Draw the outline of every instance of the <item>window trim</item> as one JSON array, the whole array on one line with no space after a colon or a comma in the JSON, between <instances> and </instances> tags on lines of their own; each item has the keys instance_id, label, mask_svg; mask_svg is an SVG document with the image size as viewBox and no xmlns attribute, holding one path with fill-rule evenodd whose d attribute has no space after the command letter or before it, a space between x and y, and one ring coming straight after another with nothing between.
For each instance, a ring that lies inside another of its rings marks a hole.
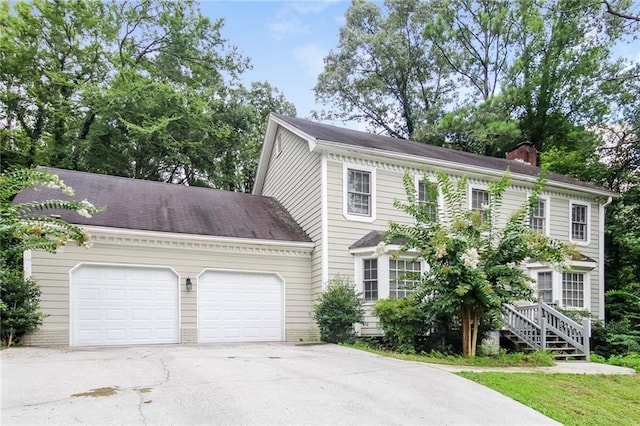
<instances>
[{"instance_id":1,"label":"window trim","mask_svg":"<svg viewBox=\"0 0 640 426\"><path fill-rule=\"evenodd\" d=\"M360 222L373 223L376 219L376 168L374 167L350 163L343 163L343 215L347 220ZM355 214L348 211L348 174L349 170L365 172L370 173L370 215L367 216Z\"/></svg>"},{"instance_id":2,"label":"window trim","mask_svg":"<svg viewBox=\"0 0 640 426\"><path fill-rule=\"evenodd\" d=\"M382 254L376 257L374 253L373 248L369 248L366 252L361 252L353 253L354 263L354 279L356 290L361 293L361 297L365 306L372 306L377 300L386 299L390 298L390 264L391 256L388 254ZM364 300L364 260L368 259L377 259L378 265L378 299L376 300ZM425 261L419 260L420 266L420 273L423 274L428 271L428 266ZM403 260L410 261L416 259L409 254L393 260Z\"/></svg>"},{"instance_id":3,"label":"window trim","mask_svg":"<svg viewBox=\"0 0 640 426\"><path fill-rule=\"evenodd\" d=\"M591 203L584 201L570 200L569 204L568 217L569 222L568 227L569 241L576 245L582 246L586 246L590 245L591 239ZM574 239L573 234L573 218L572 214L574 205L584 206L586 207L585 240L580 240Z\"/></svg>"},{"instance_id":4,"label":"window trim","mask_svg":"<svg viewBox=\"0 0 640 426\"><path fill-rule=\"evenodd\" d=\"M572 269L571 270L565 271L559 273L560 277L560 300L561 306L565 309L570 309L581 310L588 309L590 297L590 272ZM563 293L564 291L564 274L578 274L583 276L583 283L582 281L583 289L582 306L565 306Z\"/></svg>"},{"instance_id":5,"label":"window trim","mask_svg":"<svg viewBox=\"0 0 640 426\"><path fill-rule=\"evenodd\" d=\"M546 195L541 195L537 198L540 200L544 200L545 202L544 215L545 213L545 221L544 234L548 236L550 236L550 211L551 201L550 196ZM530 225L530 217L532 216L529 216L529 227ZM531 196L527 197L531 199Z\"/></svg>"},{"instance_id":6,"label":"window trim","mask_svg":"<svg viewBox=\"0 0 640 426\"><path fill-rule=\"evenodd\" d=\"M433 176L427 176L416 174L414 177L414 183L416 195L415 196L416 202L420 201L419 200L419 186L422 181L426 179L428 181L432 184L435 184L438 190L438 195L436 200L437 206L437 221L442 223L444 216L444 206L445 206L443 194L438 185L437 179Z\"/></svg>"}]
</instances>

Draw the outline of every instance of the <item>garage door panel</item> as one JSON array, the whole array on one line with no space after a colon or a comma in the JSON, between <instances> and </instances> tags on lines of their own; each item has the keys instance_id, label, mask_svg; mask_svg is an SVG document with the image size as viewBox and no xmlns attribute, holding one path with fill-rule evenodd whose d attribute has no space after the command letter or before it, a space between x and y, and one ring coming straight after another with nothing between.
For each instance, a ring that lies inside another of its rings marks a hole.
<instances>
[{"instance_id":1,"label":"garage door panel","mask_svg":"<svg viewBox=\"0 0 640 426\"><path fill-rule=\"evenodd\" d=\"M282 341L284 336L283 329L283 283L278 277L272 274L263 274L235 272L209 271L198 278L198 342L236 342L259 341Z\"/></svg>"},{"instance_id":2,"label":"garage door panel","mask_svg":"<svg viewBox=\"0 0 640 426\"><path fill-rule=\"evenodd\" d=\"M94 265L84 265L73 272L71 282L71 310L72 346L171 343L179 343L179 331L178 284L177 277L172 271L166 268L123 267Z\"/></svg>"}]
</instances>

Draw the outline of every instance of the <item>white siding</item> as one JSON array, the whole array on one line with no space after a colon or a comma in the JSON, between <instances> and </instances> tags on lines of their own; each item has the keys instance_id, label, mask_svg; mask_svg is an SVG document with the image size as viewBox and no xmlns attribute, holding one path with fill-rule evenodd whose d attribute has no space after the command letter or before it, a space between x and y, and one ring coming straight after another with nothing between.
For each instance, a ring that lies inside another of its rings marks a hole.
<instances>
[{"instance_id":1,"label":"white siding","mask_svg":"<svg viewBox=\"0 0 640 426\"><path fill-rule=\"evenodd\" d=\"M312 254L311 265L312 295L316 296L322 289L322 253L321 246L322 242L321 203L321 155L310 151L307 141L280 127L276 139L280 138L280 143L274 143L273 150L269 158L269 165L261 195L274 197L282 204L315 243L316 247ZM279 144L282 151L276 153Z\"/></svg>"},{"instance_id":2,"label":"white siding","mask_svg":"<svg viewBox=\"0 0 640 426\"><path fill-rule=\"evenodd\" d=\"M95 245L90 249L69 246L57 254L32 252L32 276L39 282L42 289L41 309L47 316L41 329L27 339L26 344L53 345L69 345L69 271L80 263L157 266L173 268L180 275L180 330L182 343L196 343L197 313L196 301L197 289L197 276L205 269L240 270L279 273L285 281L285 332L287 341L306 341L315 339L315 328L312 318L311 284L309 275L310 257L308 249L281 248L229 242L219 243L210 243L182 238L165 238L161 236L135 235L124 237L117 234L94 232ZM193 280L193 291L187 292L184 284L187 277Z\"/></svg>"}]
</instances>

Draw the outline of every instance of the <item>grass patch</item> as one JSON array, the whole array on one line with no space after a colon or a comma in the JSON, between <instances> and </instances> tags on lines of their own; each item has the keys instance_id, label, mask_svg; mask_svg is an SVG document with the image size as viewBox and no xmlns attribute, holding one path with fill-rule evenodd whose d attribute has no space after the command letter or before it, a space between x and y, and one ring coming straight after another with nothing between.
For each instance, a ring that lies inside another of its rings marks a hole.
<instances>
[{"instance_id":1,"label":"grass patch","mask_svg":"<svg viewBox=\"0 0 640 426\"><path fill-rule=\"evenodd\" d=\"M566 425L638 425L640 420L640 375L586 375L527 373L505 373L489 372L483 373L463 372L458 374L497 391L538 411Z\"/></svg>"},{"instance_id":2,"label":"grass patch","mask_svg":"<svg viewBox=\"0 0 640 426\"><path fill-rule=\"evenodd\" d=\"M344 344L344 346L398 359L412 361L439 364L468 366L489 367L528 367L551 366L555 365L555 361L551 355L545 352L536 352L528 354L518 353L503 353L493 356L486 356L466 357L458 355L448 355L433 351L429 353L413 354L405 354L373 348L364 342L356 342L351 344Z\"/></svg>"}]
</instances>

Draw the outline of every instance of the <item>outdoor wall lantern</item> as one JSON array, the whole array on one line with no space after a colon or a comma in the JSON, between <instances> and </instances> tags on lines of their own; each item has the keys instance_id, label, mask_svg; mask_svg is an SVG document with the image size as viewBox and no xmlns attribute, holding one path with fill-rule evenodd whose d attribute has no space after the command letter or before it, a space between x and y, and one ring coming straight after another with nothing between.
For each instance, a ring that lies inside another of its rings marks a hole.
<instances>
[{"instance_id":1,"label":"outdoor wall lantern","mask_svg":"<svg viewBox=\"0 0 640 426\"><path fill-rule=\"evenodd\" d=\"M187 291L191 291L193 286L192 283L191 279L189 278L190 277L186 278L186 289Z\"/></svg>"}]
</instances>

